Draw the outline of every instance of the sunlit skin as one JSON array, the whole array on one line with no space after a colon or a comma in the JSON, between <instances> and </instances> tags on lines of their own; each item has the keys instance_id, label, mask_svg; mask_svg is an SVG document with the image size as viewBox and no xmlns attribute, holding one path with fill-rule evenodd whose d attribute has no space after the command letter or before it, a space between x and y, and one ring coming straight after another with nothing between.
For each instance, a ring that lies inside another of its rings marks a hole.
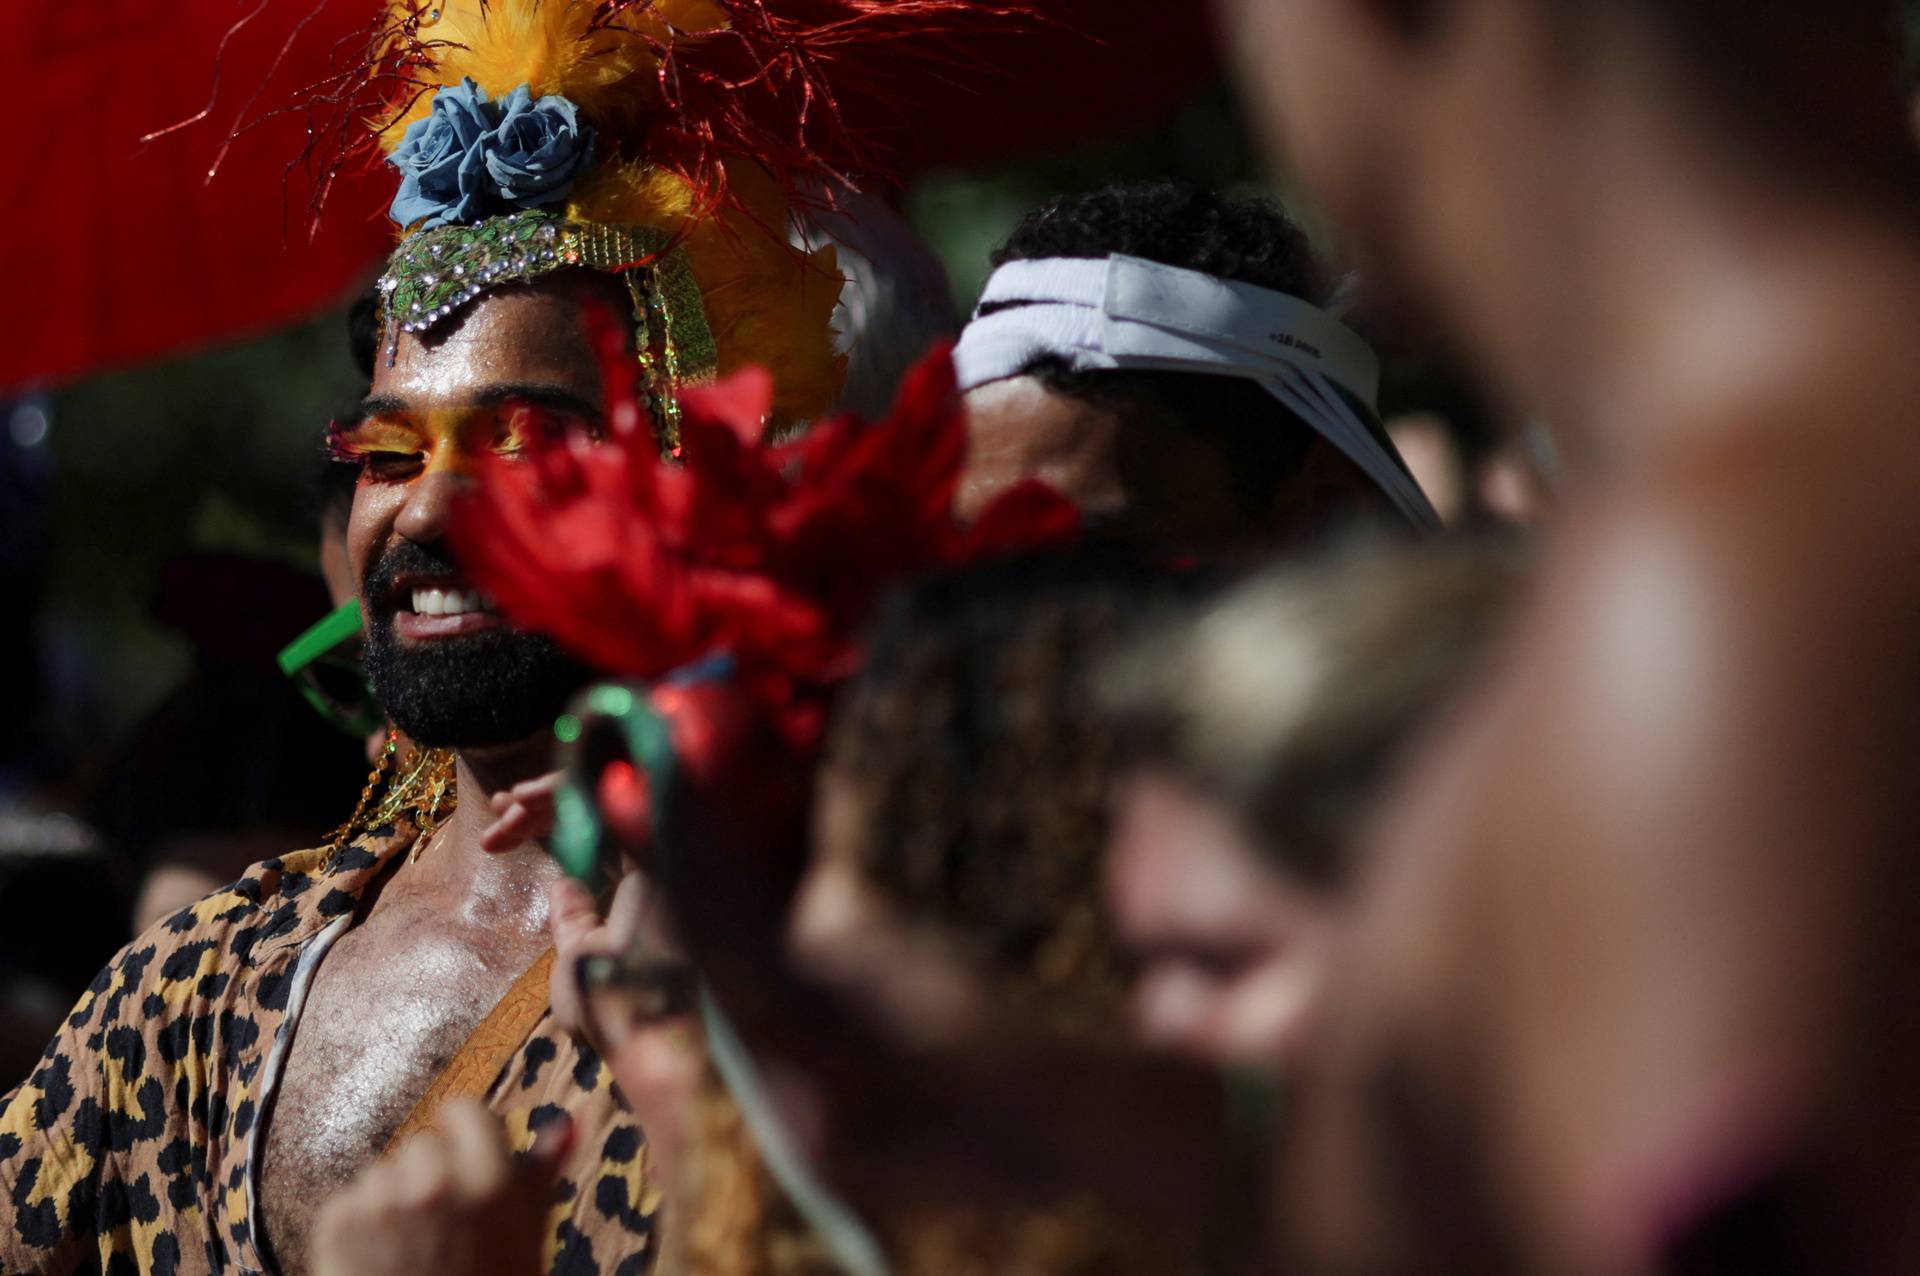
<instances>
[{"instance_id":1,"label":"sunlit skin","mask_svg":"<svg viewBox=\"0 0 1920 1276\"><path fill-rule=\"evenodd\" d=\"M361 583L386 542L361 541L359 537L378 533L382 513L393 510L388 535L436 544L444 532L448 496L467 480L479 458L490 455L512 458L522 454L531 438L594 431L601 414L596 404L579 393L581 369L533 368L526 380L480 379L491 374L466 366L456 373L455 390L477 381L471 402L449 405L437 400L446 390L437 384L383 384L379 374L357 420L333 425L328 443L337 461L362 466L362 478L350 520L347 554ZM396 580L393 598L364 600L364 604L393 611L396 631L405 642L454 637L500 626L498 616L474 612L453 616L419 615L403 604L412 589L428 585L464 591L471 587L458 576L423 578L407 576Z\"/></svg>"},{"instance_id":2,"label":"sunlit skin","mask_svg":"<svg viewBox=\"0 0 1920 1276\"><path fill-rule=\"evenodd\" d=\"M1097 519L1116 516L1126 508L1128 497L1117 466L1116 435L1119 427L1115 413L1051 391L1035 377L1017 377L980 386L964 396L969 420L969 455L955 498L955 514L964 522L972 522L991 502L1021 482L1033 478L1041 479L1070 499L1087 516Z\"/></svg>"},{"instance_id":3,"label":"sunlit skin","mask_svg":"<svg viewBox=\"0 0 1920 1276\"><path fill-rule=\"evenodd\" d=\"M1093 532L1129 542L1166 547L1217 549L1267 548L1301 543L1363 514L1394 516L1372 482L1334 448L1316 440L1300 466L1257 513L1240 508L1235 499L1229 459L1211 445L1158 422L1128 423L1110 408L1055 391L1037 377L1015 377L974 388L965 397L969 421L969 454L955 497L956 517L969 522L997 496L1023 481L1039 478L1074 502Z\"/></svg>"},{"instance_id":4,"label":"sunlit skin","mask_svg":"<svg viewBox=\"0 0 1920 1276\"><path fill-rule=\"evenodd\" d=\"M459 752L460 804L419 857L389 878L360 922L340 938L319 967L286 1062L283 1096L266 1115L260 1209L281 1272L305 1273L312 1204L329 1196L375 1159L424 1090L508 987L548 947L547 893L559 870L537 841L509 839L490 853L480 835L496 819L492 799L551 769L549 743L539 736L519 744ZM589 423L599 418L600 373L589 343L582 302L600 294L589 284L554 276L544 283L491 294L429 340L402 334L391 367L381 358L361 420L336 440L368 460L348 521L346 554L357 590L380 555L404 537L432 546L445 534L452 499L482 451L516 446L515 430L530 418ZM418 583L468 591L470 584L456 575L429 582L403 581L388 597L362 597L366 609L391 613L402 643L447 641L497 618L412 616L410 587Z\"/></svg>"}]
</instances>

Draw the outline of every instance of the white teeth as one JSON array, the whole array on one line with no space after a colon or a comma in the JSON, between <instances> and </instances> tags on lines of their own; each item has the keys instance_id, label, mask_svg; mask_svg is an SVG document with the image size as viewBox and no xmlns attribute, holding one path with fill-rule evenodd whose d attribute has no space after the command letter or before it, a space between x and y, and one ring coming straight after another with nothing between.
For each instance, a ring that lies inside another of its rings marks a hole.
<instances>
[{"instance_id":1,"label":"white teeth","mask_svg":"<svg viewBox=\"0 0 1920 1276\"><path fill-rule=\"evenodd\" d=\"M416 614L430 616L458 615L492 610L492 601L477 591L444 590L433 588L415 588L412 592L412 609Z\"/></svg>"}]
</instances>

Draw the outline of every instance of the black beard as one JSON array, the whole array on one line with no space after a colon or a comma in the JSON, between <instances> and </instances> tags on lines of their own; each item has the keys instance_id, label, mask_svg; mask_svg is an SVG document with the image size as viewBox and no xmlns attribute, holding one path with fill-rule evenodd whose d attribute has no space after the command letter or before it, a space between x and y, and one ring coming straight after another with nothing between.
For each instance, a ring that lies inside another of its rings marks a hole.
<instances>
[{"instance_id":1,"label":"black beard","mask_svg":"<svg viewBox=\"0 0 1920 1276\"><path fill-rule=\"evenodd\" d=\"M368 616L365 669L378 699L395 725L422 746L462 748L495 746L519 742L552 725L573 695L596 677L592 670L569 657L547 636L504 628L415 646L401 643L393 628L394 609L388 605L394 580L403 573L447 574L453 564L432 549L404 539L370 570L363 592Z\"/></svg>"}]
</instances>

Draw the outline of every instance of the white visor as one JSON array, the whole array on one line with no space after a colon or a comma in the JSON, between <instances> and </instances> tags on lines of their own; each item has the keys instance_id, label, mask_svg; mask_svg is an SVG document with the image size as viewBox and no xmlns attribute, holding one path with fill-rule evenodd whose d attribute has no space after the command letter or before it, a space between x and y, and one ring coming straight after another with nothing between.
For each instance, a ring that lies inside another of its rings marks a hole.
<instances>
[{"instance_id":1,"label":"white visor","mask_svg":"<svg viewBox=\"0 0 1920 1276\"><path fill-rule=\"evenodd\" d=\"M1379 377L1379 360L1364 340L1321 308L1284 293L1118 254L1106 259L1049 259L1009 262L994 273L982 295L979 307L1006 306L967 324L954 355L962 390L1019 376L1045 360L1059 360L1075 371L1106 370L1164 371L1239 377L1258 383L1358 466L1416 527L1430 531L1440 524L1426 496L1346 395L1375 411Z\"/></svg>"}]
</instances>

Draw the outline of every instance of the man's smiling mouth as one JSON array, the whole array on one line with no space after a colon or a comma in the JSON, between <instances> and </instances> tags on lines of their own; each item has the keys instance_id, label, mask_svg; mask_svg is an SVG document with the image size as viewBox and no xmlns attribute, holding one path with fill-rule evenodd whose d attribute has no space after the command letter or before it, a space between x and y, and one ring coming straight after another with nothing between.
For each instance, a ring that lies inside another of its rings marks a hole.
<instances>
[{"instance_id":1,"label":"man's smiling mouth","mask_svg":"<svg viewBox=\"0 0 1920 1276\"><path fill-rule=\"evenodd\" d=\"M411 589L411 611L422 616L451 616L480 613L493 614L495 610L490 599L477 590L465 591L422 586Z\"/></svg>"},{"instance_id":2,"label":"man's smiling mouth","mask_svg":"<svg viewBox=\"0 0 1920 1276\"><path fill-rule=\"evenodd\" d=\"M454 579L399 581L389 594L395 633L405 641L428 641L483 632L503 627L504 623L487 595Z\"/></svg>"}]
</instances>

